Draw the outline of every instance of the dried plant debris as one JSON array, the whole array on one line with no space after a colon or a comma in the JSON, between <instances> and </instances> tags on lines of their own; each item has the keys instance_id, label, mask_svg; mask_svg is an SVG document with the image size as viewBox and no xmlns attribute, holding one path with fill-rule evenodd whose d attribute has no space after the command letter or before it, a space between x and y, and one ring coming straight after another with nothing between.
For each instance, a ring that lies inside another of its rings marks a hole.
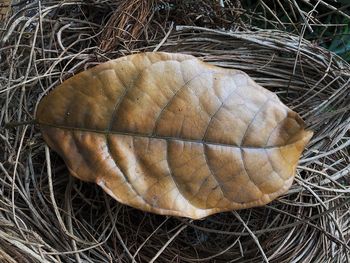
<instances>
[{"instance_id":1,"label":"dried plant debris","mask_svg":"<svg viewBox=\"0 0 350 263\"><path fill-rule=\"evenodd\" d=\"M63 157L72 175L86 181L95 182L118 201L146 211L166 215L175 215L199 219L215 213L264 205L287 191L293 181L297 164L302 152L312 135L312 131L305 131L303 120L295 113L282 104L276 95L260 86L242 71L217 67L201 61L192 56L175 53L148 52L128 56L107 62L79 74L67 80L41 101L38 107L36 119L47 143Z\"/></svg>"},{"instance_id":2,"label":"dried plant debris","mask_svg":"<svg viewBox=\"0 0 350 263\"><path fill-rule=\"evenodd\" d=\"M215 27L197 28L195 23L187 23L190 27L177 27L181 22L180 18L171 31L171 20L167 20L168 9L156 10L147 30L147 36L142 34L131 48L123 44L108 52L100 49L102 30L118 1L22 1L1 32L0 71L0 175L0 257L2 262L182 262L322 262L349 262L350 190L349 128L350 118L350 65L332 53L300 37L286 32L256 29L252 32L245 30L219 30ZM61 158L46 146L38 126L30 124L3 129L5 123L31 122L40 99L71 76L95 65L133 53L153 50L189 54L216 66L245 71L258 84L275 93L283 103L301 116L314 134L298 165L294 183L287 193L263 207L216 214L201 221L150 214L118 203L93 184L73 179ZM228 1L222 1L226 9Z\"/></svg>"},{"instance_id":3,"label":"dried plant debris","mask_svg":"<svg viewBox=\"0 0 350 263\"><path fill-rule=\"evenodd\" d=\"M11 7L11 0L2 0L0 4L0 22L5 21L10 11Z\"/></svg>"}]
</instances>

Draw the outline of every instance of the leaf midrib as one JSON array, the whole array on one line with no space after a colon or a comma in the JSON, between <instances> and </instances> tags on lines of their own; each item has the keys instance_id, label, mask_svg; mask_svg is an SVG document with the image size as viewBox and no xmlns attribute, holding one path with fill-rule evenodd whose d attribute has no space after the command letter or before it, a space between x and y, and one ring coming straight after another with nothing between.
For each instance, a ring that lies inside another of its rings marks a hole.
<instances>
[{"instance_id":1,"label":"leaf midrib","mask_svg":"<svg viewBox=\"0 0 350 263\"><path fill-rule=\"evenodd\" d=\"M100 130L88 128L74 127L67 126L47 123L39 122L36 124L44 126L72 131L78 131L94 133L102 134L107 135L111 134L128 136L145 138L152 139L159 139L167 141L180 141L194 143L209 145L228 147L240 149L275 149L288 146L297 143L293 142L289 144L281 145L259 147L253 146L241 146L232 144L224 143L219 143L205 140L198 140L194 139L182 138L169 136L165 136L154 134L156 135L151 135L134 132L127 132L108 130Z\"/></svg>"}]
</instances>

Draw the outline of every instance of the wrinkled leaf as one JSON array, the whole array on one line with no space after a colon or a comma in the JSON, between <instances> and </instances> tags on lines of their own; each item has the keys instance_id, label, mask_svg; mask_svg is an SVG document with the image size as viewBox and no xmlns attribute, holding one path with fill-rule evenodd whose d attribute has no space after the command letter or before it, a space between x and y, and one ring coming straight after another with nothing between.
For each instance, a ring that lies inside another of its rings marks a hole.
<instances>
[{"instance_id":1,"label":"wrinkled leaf","mask_svg":"<svg viewBox=\"0 0 350 263\"><path fill-rule=\"evenodd\" d=\"M212 66L188 55L164 53L146 53L128 56L102 64L79 74L67 80L53 91L40 102L37 112L37 120L47 143L62 156L72 175L86 181L95 182L119 202L147 211L160 214L181 216L198 219L214 213L263 205L286 192L292 183L299 157L313 133L304 129L304 123L301 118L282 103L275 94L261 87L241 71Z\"/></svg>"}]
</instances>

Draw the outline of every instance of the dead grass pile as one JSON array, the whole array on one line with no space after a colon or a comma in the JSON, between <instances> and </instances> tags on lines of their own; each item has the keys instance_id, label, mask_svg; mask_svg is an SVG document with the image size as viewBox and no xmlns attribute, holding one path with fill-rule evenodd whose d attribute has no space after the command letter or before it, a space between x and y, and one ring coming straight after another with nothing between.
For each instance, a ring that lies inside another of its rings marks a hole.
<instances>
[{"instance_id":1,"label":"dead grass pile","mask_svg":"<svg viewBox=\"0 0 350 263\"><path fill-rule=\"evenodd\" d=\"M238 1L219 1L214 4L209 1L196 1L199 12L186 6L192 1L166 2L136 1L130 6L124 6L127 1L24 1L14 5L14 12L4 24L0 36L0 221L0 262L270 262L350 262L350 75L349 64L332 53L305 40L300 36L272 29L267 30L253 29L247 21L254 15L245 11ZM31 123L39 100L63 80L87 67L130 53L154 50L192 54L216 65L244 70L260 84L276 93L289 106L301 114L315 134L299 164L295 182L287 194L265 207L218 214L199 221L148 214L117 203L95 185L84 183L71 177L61 159L46 148L39 130Z\"/></svg>"}]
</instances>

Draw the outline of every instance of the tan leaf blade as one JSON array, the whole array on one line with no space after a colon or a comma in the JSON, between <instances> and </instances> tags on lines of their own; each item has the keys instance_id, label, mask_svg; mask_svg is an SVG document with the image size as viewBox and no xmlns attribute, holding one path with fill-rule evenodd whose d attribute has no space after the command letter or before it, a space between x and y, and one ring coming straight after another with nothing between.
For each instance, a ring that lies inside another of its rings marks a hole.
<instances>
[{"instance_id":1,"label":"tan leaf blade","mask_svg":"<svg viewBox=\"0 0 350 263\"><path fill-rule=\"evenodd\" d=\"M11 8L11 1L9 0L2 0L0 3L0 22L3 21L5 21Z\"/></svg>"},{"instance_id":2,"label":"tan leaf blade","mask_svg":"<svg viewBox=\"0 0 350 263\"><path fill-rule=\"evenodd\" d=\"M156 52L131 55L105 63L81 73L65 81L41 101L37 113L37 120L47 143L63 157L72 175L86 181L96 182L108 193L120 202L143 210L160 214L182 216L197 219L219 212L263 205L286 192L292 183L299 158L313 132L304 130L304 123L300 117L281 103L275 94L261 87L243 72L210 65L188 55Z\"/></svg>"}]
</instances>

